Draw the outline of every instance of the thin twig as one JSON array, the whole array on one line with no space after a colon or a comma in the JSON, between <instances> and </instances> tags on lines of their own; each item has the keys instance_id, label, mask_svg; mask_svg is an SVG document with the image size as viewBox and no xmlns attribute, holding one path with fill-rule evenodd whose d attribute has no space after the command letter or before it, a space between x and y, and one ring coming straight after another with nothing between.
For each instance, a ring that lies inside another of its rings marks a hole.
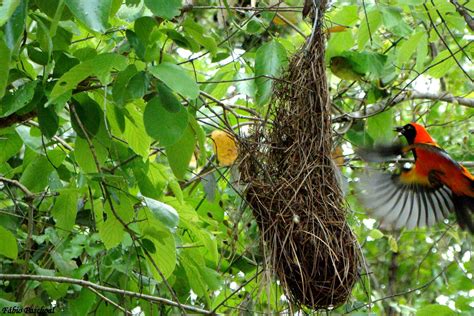
<instances>
[{"instance_id":1,"label":"thin twig","mask_svg":"<svg viewBox=\"0 0 474 316\"><path fill-rule=\"evenodd\" d=\"M103 291L116 294L133 297L146 300L152 302L162 303L163 304L176 307L180 307L180 306L186 310L197 313L207 314L211 314L211 312L194 306L184 305L168 299L164 298L141 293L100 285L89 281L66 277L23 274L0 274L0 280L31 280L43 282L51 282L73 284L91 289L92 288L99 291Z\"/></svg>"},{"instance_id":2,"label":"thin twig","mask_svg":"<svg viewBox=\"0 0 474 316\"><path fill-rule=\"evenodd\" d=\"M17 187L25 194L25 198L26 200L30 200L34 199L35 195L35 194L31 192L31 191L18 181L16 180L10 179L3 177L0 176L0 182L7 183L13 185Z\"/></svg>"},{"instance_id":3,"label":"thin twig","mask_svg":"<svg viewBox=\"0 0 474 316\"><path fill-rule=\"evenodd\" d=\"M114 306L123 312L128 315L133 315L133 313L129 311L125 308L119 305L99 292L94 288L90 287L87 288L98 296L103 300Z\"/></svg>"}]
</instances>

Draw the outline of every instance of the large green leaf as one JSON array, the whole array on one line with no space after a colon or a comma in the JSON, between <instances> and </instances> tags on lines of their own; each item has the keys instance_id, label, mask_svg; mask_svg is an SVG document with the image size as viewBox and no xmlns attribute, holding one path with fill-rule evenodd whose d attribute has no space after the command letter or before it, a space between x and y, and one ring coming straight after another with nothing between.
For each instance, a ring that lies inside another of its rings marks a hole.
<instances>
[{"instance_id":1,"label":"large green leaf","mask_svg":"<svg viewBox=\"0 0 474 316\"><path fill-rule=\"evenodd\" d=\"M21 148L23 144L22 140L21 139L15 131L12 132L7 134L5 134L0 136L0 164L3 164L5 162L14 155L18 153Z\"/></svg>"},{"instance_id":2,"label":"large green leaf","mask_svg":"<svg viewBox=\"0 0 474 316\"><path fill-rule=\"evenodd\" d=\"M159 268L164 277L167 278L173 273L176 265L176 247L174 238L168 228L154 217L151 211L146 208L142 210L143 214L142 213L143 220L139 221L139 226L143 236L144 237L153 243L154 248L154 252L149 252L151 259L147 257L147 264L154 277L159 282L163 281L155 266L155 265Z\"/></svg>"},{"instance_id":3,"label":"large green leaf","mask_svg":"<svg viewBox=\"0 0 474 316\"><path fill-rule=\"evenodd\" d=\"M107 25L109 16L111 10L112 0L103 0L97 1L85 0L65 0L66 4L75 17L83 23L89 28L94 31L99 32L103 32L107 29Z\"/></svg>"},{"instance_id":4,"label":"large green leaf","mask_svg":"<svg viewBox=\"0 0 474 316\"><path fill-rule=\"evenodd\" d=\"M272 41L261 46L256 52L255 67L255 74L257 77L256 82L257 88L256 97L257 105L262 105L268 102L272 94L273 84L273 77L278 77L281 73L282 68L287 64L287 56L285 48L280 43L273 39Z\"/></svg>"},{"instance_id":5,"label":"large green leaf","mask_svg":"<svg viewBox=\"0 0 474 316\"><path fill-rule=\"evenodd\" d=\"M188 126L185 131L181 138L174 144L166 147L165 149L168 159L171 168L173 172L178 179L183 179L187 170L196 145L196 140L194 132L190 125Z\"/></svg>"},{"instance_id":6,"label":"large green leaf","mask_svg":"<svg viewBox=\"0 0 474 316\"><path fill-rule=\"evenodd\" d=\"M51 92L49 99L49 103L55 103L60 101L64 102L70 98L72 93L72 90L76 88L79 83L90 76L97 76L100 81L105 85L110 78L110 72L114 69L121 71L127 66L127 58L118 54L110 53L106 53L96 56L83 62L72 68L62 76L61 76Z\"/></svg>"},{"instance_id":7,"label":"large green leaf","mask_svg":"<svg viewBox=\"0 0 474 316\"><path fill-rule=\"evenodd\" d=\"M6 23L13 13L18 6L20 4L21 0L4 0L1 5L0 8L0 26L4 25Z\"/></svg>"},{"instance_id":8,"label":"large green leaf","mask_svg":"<svg viewBox=\"0 0 474 316\"><path fill-rule=\"evenodd\" d=\"M457 64L450 52L447 49L440 52L433 60L430 65L430 68L427 73L430 76L434 78L441 78ZM454 54L458 60L461 57L461 53Z\"/></svg>"},{"instance_id":9,"label":"large green leaf","mask_svg":"<svg viewBox=\"0 0 474 316\"><path fill-rule=\"evenodd\" d=\"M433 315L440 316L451 316L458 315L458 314L447 306L443 305L435 304L430 304L432 305L428 305L424 306L417 310L416 315L417 316L435 316Z\"/></svg>"},{"instance_id":10,"label":"large green leaf","mask_svg":"<svg viewBox=\"0 0 474 316\"><path fill-rule=\"evenodd\" d=\"M146 6L156 15L163 18L170 20L176 16L180 14L180 9L182 6L182 0L145 0Z\"/></svg>"},{"instance_id":11,"label":"large green leaf","mask_svg":"<svg viewBox=\"0 0 474 316\"><path fill-rule=\"evenodd\" d=\"M367 132L372 139L377 143L382 144L387 144L391 143L394 135L393 130L393 118L394 114L392 109L388 109L388 110L371 117L367 119Z\"/></svg>"},{"instance_id":12,"label":"large green leaf","mask_svg":"<svg viewBox=\"0 0 474 316\"><path fill-rule=\"evenodd\" d=\"M161 80L169 87L173 90L189 98L194 99L199 95L199 89L197 84L195 80L180 66L172 63L165 62L158 65L159 66L150 67L149 72L154 76Z\"/></svg>"},{"instance_id":13,"label":"large green leaf","mask_svg":"<svg viewBox=\"0 0 474 316\"><path fill-rule=\"evenodd\" d=\"M143 118L146 131L153 138L158 140L161 146L169 146L177 142L182 136L188 124L188 113L184 107L173 94L169 88L162 84L158 83L157 85L158 95L148 102L145 109Z\"/></svg>"},{"instance_id":14,"label":"large green leaf","mask_svg":"<svg viewBox=\"0 0 474 316\"><path fill-rule=\"evenodd\" d=\"M56 133L59 127L59 118L55 111L53 106L46 107L42 104L38 104L37 108L38 120L42 133L48 138L52 138Z\"/></svg>"},{"instance_id":15,"label":"large green leaf","mask_svg":"<svg viewBox=\"0 0 474 316\"><path fill-rule=\"evenodd\" d=\"M123 136L132 150L137 154L147 160L149 153L150 149L151 139L146 132L144 125L143 118L143 110L141 104L140 106L138 101L134 103L130 103L127 107L129 116L125 117L125 129L123 133Z\"/></svg>"},{"instance_id":16,"label":"large green leaf","mask_svg":"<svg viewBox=\"0 0 474 316\"><path fill-rule=\"evenodd\" d=\"M91 98L85 93L82 93L74 96L73 100L74 108L78 116L71 114L71 120L72 126L76 132L80 137L84 138L87 136L83 133L86 132L90 138L96 135L99 130L100 125L102 120L102 111L99 105ZM79 119L78 121L77 116Z\"/></svg>"},{"instance_id":17,"label":"large green leaf","mask_svg":"<svg viewBox=\"0 0 474 316\"><path fill-rule=\"evenodd\" d=\"M419 32L414 34L413 34L410 38L403 42L398 53L398 66L402 67L401 66L408 61L415 51L416 51L419 44L420 40L425 33L423 32Z\"/></svg>"},{"instance_id":18,"label":"large green leaf","mask_svg":"<svg viewBox=\"0 0 474 316\"><path fill-rule=\"evenodd\" d=\"M154 214L155 218L161 222L169 228L172 229L176 228L179 222L179 216L176 210L171 206L167 204L151 198L144 197L145 203L150 210Z\"/></svg>"},{"instance_id":19,"label":"large green leaf","mask_svg":"<svg viewBox=\"0 0 474 316\"><path fill-rule=\"evenodd\" d=\"M0 240L2 241L0 244L0 255L2 255L9 258L14 260L17 258L18 252L17 240L16 238L11 232L0 225Z\"/></svg>"},{"instance_id":20,"label":"large green leaf","mask_svg":"<svg viewBox=\"0 0 474 316\"><path fill-rule=\"evenodd\" d=\"M374 37L377 30L380 26L382 22L382 15L379 10L375 8L375 9L371 10L367 13L367 17L363 18L358 32L358 46L359 50L362 50L370 39L370 36Z\"/></svg>"},{"instance_id":21,"label":"large green leaf","mask_svg":"<svg viewBox=\"0 0 474 316\"><path fill-rule=\"evenodd\" d=\"M0 77L0 98L2 98L3 97L5 93L5 89L8 81L8 77L10 65L10 59L11 55L10 50L2 38L0 38L0 73L2 74Z\"/></svg>"},{"instance_id":22,"label":"large green leaf","mask_svg":"<svg viewBox=\"0 0 474 316\"><path fill-rule=\"evenodd\" d=\"M78 189L64 189L59 191L59 195L56 200L53 208L51 214L55 220L56 223L55 227L58 228L58 234L63 236L69 234L72 230L75 223L77 213Z\"/></svg>"},{"instance_id":23,"label":"large green leaf","mask_svg":"<svg viewBox=\"0 0 474 316\"><path fill-rule=\"evenodd\" d=\"M18 5L13 13L7 21L4 27L4 33L6 43L10 50L12 51L17 48L23 35L26 20L27 12L28 0L20 0L20 4Z\"/></svg>"},{"instance_id":24,"label":"large green leaf","mask_svg":"<svg viewBox=\"0 0 474 316\"><path fill-rule=\"evenodd\" d=\"M34 96L37 83L37 81L30 81L20 87L12 93L7 93L4 97L0 102L0 117L5 117L10 115L23 108L29 104L32 100Z\"/></svg>"},{"instance_id":25,"label":"large green leaf","mask_svg":"<svg viewBox=\"0 0 474 316\"><path fill-rule=\"evenodd\" d=\"M38 155L31 163L27 165L20 179L20 182L27 187L30 191L35 192L40 192L44 190L48 183L48 178L50 174L54 169L54 168L46 157Z\"/></svg>"}]
</instances>

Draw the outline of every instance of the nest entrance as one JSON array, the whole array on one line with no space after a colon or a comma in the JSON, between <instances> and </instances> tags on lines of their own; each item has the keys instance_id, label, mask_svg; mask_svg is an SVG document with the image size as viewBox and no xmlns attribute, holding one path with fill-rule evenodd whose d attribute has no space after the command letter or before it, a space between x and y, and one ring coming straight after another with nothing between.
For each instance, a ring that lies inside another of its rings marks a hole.
<instances>
[{"instance_id":1,"label":"nest entrance","mask_svg":"<svg viewBox=\"0 0 474 316\"><path fill-rule=\"evenodd\" d=\"M359 260L359 248L355 237L346 222L346 210L343 196L338 183L335 166L331 159L332 145L332 134L329 97L325 73L324 48L325 41L323 32L318 28L309 47L302 50L291 59L287 73L276 85L273 106L268 113L273 123L257 126L251 137L241 140L241 147L247 154L240 164L241 178L247 183L246 200L252 208L260 229L264 246L269 250L271 267L278 277L289 299L294 303L316 309L338 306L346 301L358 276Z\"/></svg>"}]
</instances>

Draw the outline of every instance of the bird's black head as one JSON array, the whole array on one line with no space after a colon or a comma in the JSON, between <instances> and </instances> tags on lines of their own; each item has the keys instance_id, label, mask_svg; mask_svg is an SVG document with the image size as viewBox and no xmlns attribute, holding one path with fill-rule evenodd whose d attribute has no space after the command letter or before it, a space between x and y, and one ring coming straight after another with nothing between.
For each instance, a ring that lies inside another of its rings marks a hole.
<instances>
[{"instance_id":1,"label":"bird's black head","mask_svg":"<svg viewBox=\"0 0 474 316\"><path fill-rule=\"evenodd\" d=\"M416 136L416 129L412 124L408 124L402 127L396 127L394 130L402 134L406 138L408 143L411 144L413 144Z\"/></svg>"}]
</instances>

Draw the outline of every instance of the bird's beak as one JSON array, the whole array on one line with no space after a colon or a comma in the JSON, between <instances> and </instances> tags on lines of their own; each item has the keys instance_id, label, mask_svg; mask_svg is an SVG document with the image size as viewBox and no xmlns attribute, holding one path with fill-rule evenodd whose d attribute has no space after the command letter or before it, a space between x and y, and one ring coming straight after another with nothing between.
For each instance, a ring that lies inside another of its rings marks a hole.
<instances>
[{"instance_id":1,"label":"bird's beak","mask_svg":"<svg viewBox=\"0 0 474 316\"><path fill-rule=\"evenodd\" d=\"M404 128L402 127L397 127L393 129L395 130L394 131L401 133L403 132Z\"/></svg>"}]
</instances>

